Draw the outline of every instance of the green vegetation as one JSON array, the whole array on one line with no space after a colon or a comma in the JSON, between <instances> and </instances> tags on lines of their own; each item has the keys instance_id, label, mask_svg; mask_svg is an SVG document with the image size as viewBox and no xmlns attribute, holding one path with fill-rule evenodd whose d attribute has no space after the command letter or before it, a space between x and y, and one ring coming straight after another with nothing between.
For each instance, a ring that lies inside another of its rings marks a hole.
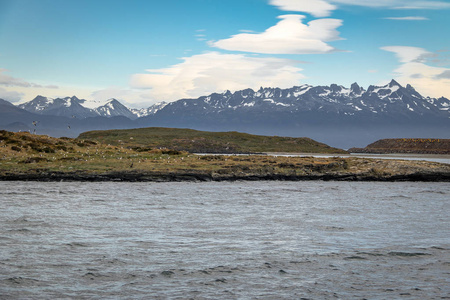
<instances>
[{"instance_id":1,"label":"green vegetation","mask_svg":"<svg viewBox=\"0 0 450 300\"><path fill-rule=\"evenodd\" d=\"M276 152L303 153L338 153L342 154L347 152L343 150L331 147L308 138L298 138L271 136L262 136L236 132L209 132L186 129L164 128L151 127L138 129L122 130L92 131L83 133L77 138L93 140L106 144L131 148L138 151L152 149L160 149L164 148L193 153L253 153Z\"/></svg>"}]
</instances>

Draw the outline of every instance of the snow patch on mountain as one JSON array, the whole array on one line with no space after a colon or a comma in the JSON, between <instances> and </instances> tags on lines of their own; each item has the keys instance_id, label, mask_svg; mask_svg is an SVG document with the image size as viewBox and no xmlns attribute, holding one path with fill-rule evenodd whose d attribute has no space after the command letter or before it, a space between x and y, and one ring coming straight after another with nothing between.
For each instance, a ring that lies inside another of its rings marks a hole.
<instances>
[{"instance_id":1,"label":"snow patch on mountain","mask_svg":"<svg viewBox=\"0 0 450 300\"><path fill-rule=\"evenodd\" d=\"M228 111L243 112L267 112L273 110L274 113L279 112L297 113L304 112L316 112L348 116L369 115L399 115L412 117L416 115L432 115L450 117L450 100L443 97L438 99L421 96L409 83L405 88L393 80L388 84L381 86L371 86L366 90L355 82L348 88L335 84L328 86L321 86L301 85L286 89L261 87L258 91L247 89L235 92L225 91L221 93L215 93L195 99L182 99L171 103L161 102L147 108L137 109L131 109L125 106L115 99L110 99L103 104L93 108L84 107L92 105L92 101L70 97L55 99L39 96L29 102L20 105L19 107L34 113L82 118L99 116L108 117L122 116L133 119L157 115L164 111L173 114L186 112L205 115L213 113L217 114Z\"/></svg>"}]
</instances>

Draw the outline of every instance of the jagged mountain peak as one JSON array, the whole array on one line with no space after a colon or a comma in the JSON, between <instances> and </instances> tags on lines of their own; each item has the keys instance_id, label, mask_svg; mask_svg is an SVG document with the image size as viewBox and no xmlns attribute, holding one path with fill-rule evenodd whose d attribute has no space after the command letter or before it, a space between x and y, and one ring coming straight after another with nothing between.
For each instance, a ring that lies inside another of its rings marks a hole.
<instances>
[{"instance_id":1,"label":"jagged mountain peak","mask_svg":"<svg viewBox=\"0 0 450 300\"><path fill-rule=\"evenodd\" d=\"M331 91L336 92L340 92L343 88L344 87L336 84L331 84L330 87Z\"/></svg>"},{"instance_id":2,"label":"jagged mountain peak","mask_svg":"<svg viewBox=\"0 0 450 300\"><path fill-rule=\"evenodd\" d=\"M109 117L124 116L131 119L136 119L137 117L130 109L121 103L121 102L114 98L110 98L112 99L107 100L106 104L105 104L94 109L95 112L100 116L105 117Z\"/></svg>"},{"instance_id":3,"label":"jagged mountain peak","mask_svg":"<svg viewBox=\"0 0 450 300\"><path fill-rule=\"evenodd\" d=\"M131 110L134 115L139 118L141 117L145 117L147 116L156 114L157 112L161 110L165 107L169 105L170 104L164 101L163 101L152 105L151 106L147 108L137 109L133 109Z\"/></svg>"},{"instance_id":4,"label":"jagged mountain peak","mask_svg":"<svg viewBox=\"0 0 450 300\"><path fill-rule=\"evenodd\" d=\"M306 84L283 89L276 87L261 87L256 92L250 88L232 92L229 90L200 97L196 99L182 99L169 104L164 102L153 105L147 108L139 109L130 109L114 98L109 99L105 104L93 109L88 109L82 105L83 101L74 96L71 97L52 99L39 95L32 101L34 106L25 108L30 111L44 114L75 115L79 118L84 118L88 116L102 116L106 117L123 116L134 119L146 116L159 114L162 110L167 111L175 108L179 111L188 110L192 112L201 108L201 113L219 113L223 111L242 110L249 112L267 111L302 112L315 112L315 111L348 115L359 115L363 113L374 114L396 113L409 114L426 114L432 111L445 114L449 113L450 100L446 99L423 98L410 84L403 87L393 79L389 83L379 86L372 85L366 90L355 82L349 88L334 83L328 86L314 86Z\"/></svg>"},{"instance_id":5,"label":"jagged mountain peak","mask_svg":"<svg viewBox=\"0 0 450 300\"><path fill-rule=\"evenodd\" d=\"M101 107L107 107L105 106L112 108L118 108L116 107L125 108L129 109L118 100L114 98L111 98L107 100L105 104L97 107L96 109L100 108Z\"/></svg>"},{"instance_id":6,"label":"jagged mountain peak","mask_svg":"<svg viewBox=\"0 0 450 300\"><path fill-rule=\"evenodd\" d=\"M390 88L397 86L398 87L402 87L398 82L393 79L392 79L388 85Z\"/></svg>"},{"instance_id":7,"label":"jagged mountain peak","mask_svg":"<svg viewBox=\"0 0 450 300\"><path fill-rule=\"evenodd\" d=\"M118 101L118 100L114 98L111 98L107 100L107 103L121 104L121 105L123 104L119 102L121 101Z\"/></svg>"},{"instance_id":8,"label":"jagged mountain peak","mask_svg":"<svg viewBox=\"0 0 450 300\"><path fill-rule=\"evenodd\" d=\"M358 84L359 83L354 82L351 86L350 88L351 92L352 92L357 95L360 95L361 94L363 90Z\"/></svg>"}]
</instances>

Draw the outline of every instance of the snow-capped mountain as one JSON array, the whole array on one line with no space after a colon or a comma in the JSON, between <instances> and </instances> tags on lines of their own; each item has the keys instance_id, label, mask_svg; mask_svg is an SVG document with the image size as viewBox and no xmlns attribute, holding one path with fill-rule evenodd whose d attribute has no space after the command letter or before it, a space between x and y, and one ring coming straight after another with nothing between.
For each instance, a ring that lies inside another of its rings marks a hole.
<instances>
[{"instance_id":1,"label":"snow-capped mountain","mask_svg":"<svg viewBox=\"0 0 450 300\"><path fill-rule=\"evenodd\" d=\"M163 101L155 104L147 108L137 109L131 109L131 111L134 115L138 117L138 118L156 114L159 110L163 109L168 103Z\"/></svg>"},{"instance_id":2,"label":"snow-capped mountain","mask_svg":"<svg viewBox=\"0 0 450 300\"><path fill-rule=\"evenodd\" d=\"M18 107L23 109L29 112L44 115L62 116L72 118L81 118L94 117L99 115L94 111L81 105L87 100L79 99L75 96L71 97L59 98L54 99L41 96L37 96L37 97L30 101L19 105Z\"/></svg>"},{"instance_id":3,"label":"snow-capped mountain","mask_svg":"<svg viewBox=\"0 0 450 300\"><path fill-rule=\"evenodd\" d=\"M216 93L196 99L184 99L168 104L165 109L166 113L183 112L188 113L199 112L203 114L213 113L218 114L232 111L237 112L258 112L262 113L269 112L287 112L291 113L304 112L323 113L344 116L373 115L407 116L420 115L431 115L443 117L450 117L450 100L443 98L426 98L422 96L409 85L403 87L393 79L389 84L382 86L371 86L366 90L355 83L348 88L334 84L330 86L313 86L307 85L297 86L289 89L271 88L261 88L257 91L248 89L232 93L228 91L220 94Z\"/></svg>"},{"instance_id":4,"label":"snow-capped mountain","mask_svg":"<svg viewBox=\"0 0 450 300\"><path fill-rule=\"evenodd\" d=\"M35 114L44 115L63 116L73 118L83 119L89 117L95 117L99 116L107 118L121 116L126 117L132 120L142 117L153 115L166 106L166 102L157 103L147 108L137 109L131 109L127 107L114 98L108 100L106 103L95 108L89 108L83 105L87 101L83 99L78 99L76 96L63 98L56 98L56 99L40 96L39 96L28 102L18 105L18 107Z\"/></svg>"},{"instance_id":5,"label":"snow-capped mountain","mask_svg":"<svg viewBox=\"0 0 450 300\"><path fill-rule=\"evenodd\" d=\"M79 99L75 96L55 99L41 96L39 96L28 102L18 105L18 107L30 112L41 115L63 116L65 117L82 119L90 117L110 117L123 116L133 120L139 117L138 115L115 99L111 99L106 102L106 104L93 108L89 108L83 105L87 101L83 99Z\"/></svg>"},{"instance_id":6,"label":"snow-capped mountain","mask_svg":"<svg viewBox=\"0 0 450 300\"><path fill-rule=\"evenodd\" d=\"M190 115L198 115L240 113L292 113L290 114L312 112L316 114L324 113L339 116L389 116L398 117L429 116L450 117L450 100L444 97L438 98L423 97L410 85L403 87L393 79L389 84L382 86L369 86L367 90L355 83L349 88L334 84L327 86L321 86L301 85L287 89L273 88L261 88L257 91L250 89L233 92L215 93L195 99L182 99L171 103L161 102L144 109L130 109L125 106L115 99L111 99L104 105L92 109L82 106L86 100L70 97L53 99L39 96L29 102L19 105L19 107L33 113L51 115L82 118L100 116L107 117L122 116L133 119L171 114Z\"/></svg>"},{"instance_id":7,"label":"snow-capped mountain","mask_svg":"<svg viewBox=\"0 0 450 300\"><path fill-rule=\"evenodd\" d=\"M393 80L388 84L381 86L369 86L367 90L355 83L349 88L334 84L327 86L302 85L286 89L274 88L261 88L256 91L249 89L233 92L215 93L195 99L182 99L169 104L153 115L140 118L135 121L139 127L153 126L187 128L214 131L238 131L256 134L307 137L338 147L347 148L351 145L365 145L378 139L390 137L429 137L450 138L450 100L445 98L424 98L408 84L405 88Z\"/></svg>"},{"instance_id":8,"label":"snow-capped mountain","mask_svg":"<svg viewBox=\"0 0 450 300\"><path fill-rule=\"evenodd\" d=\"M126 117L130 119L135 119L139 117L135 114L128 108L122 104L117 100L113 98L113 99L108 100L108 101L105 105L97 107L98 108L92 109L100 116L107 117L122 116Z\"/></svg>"},{"instance_id":9,"label":"snow-capped mountain","mask_svg":"<svg viewBox=\"0 0 450 300\"><path fill-rule=\"evenodd\" d=\"M74 136L84 131L118 128L133 128L150 126L188 128L212 131L236 131L267 135L275 135L299 137L304 136L338 147L363 147L377 139L386 138L421 137L450 138L450 100L443 97L439 98L423 97L410 85L402 86L393 79L390 83L382 86L370 86L366 89L355 83L348 88L340 85L320 86L303 85L285 89L275 88L261 88L256 91L249 89L233 92L214 93L194 99L183 99L169 103L159 103L144 109L130 109L114 99L110 99L106 104L93 109L83 106L84 101L74 97L52 99L40 96L18 107L0 103L0 127L5 128L15 122L21 122L43 134ZM32 123L38 120L37 126Z\"/></svg>"}]
</instances>

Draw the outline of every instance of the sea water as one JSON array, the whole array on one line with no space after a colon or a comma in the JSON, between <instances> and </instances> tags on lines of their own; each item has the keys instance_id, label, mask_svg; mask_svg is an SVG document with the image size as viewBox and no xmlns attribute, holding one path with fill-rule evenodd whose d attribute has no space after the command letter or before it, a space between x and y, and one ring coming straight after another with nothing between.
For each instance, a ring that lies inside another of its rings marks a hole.
<instances>
[{"instance_id":1,"label":"sea water","mask_svg":"<svg viewBox=\"0 0 450 300\"><path fill-rule=\"evenodd\" d=\"M59 298L98 299L331 299L438 299L450 297L450 185L446 183L323 182L319 181L293 182L251 182L165 183L0 182L0 299L48 299Z\"/></svg>"}]
</instances>

